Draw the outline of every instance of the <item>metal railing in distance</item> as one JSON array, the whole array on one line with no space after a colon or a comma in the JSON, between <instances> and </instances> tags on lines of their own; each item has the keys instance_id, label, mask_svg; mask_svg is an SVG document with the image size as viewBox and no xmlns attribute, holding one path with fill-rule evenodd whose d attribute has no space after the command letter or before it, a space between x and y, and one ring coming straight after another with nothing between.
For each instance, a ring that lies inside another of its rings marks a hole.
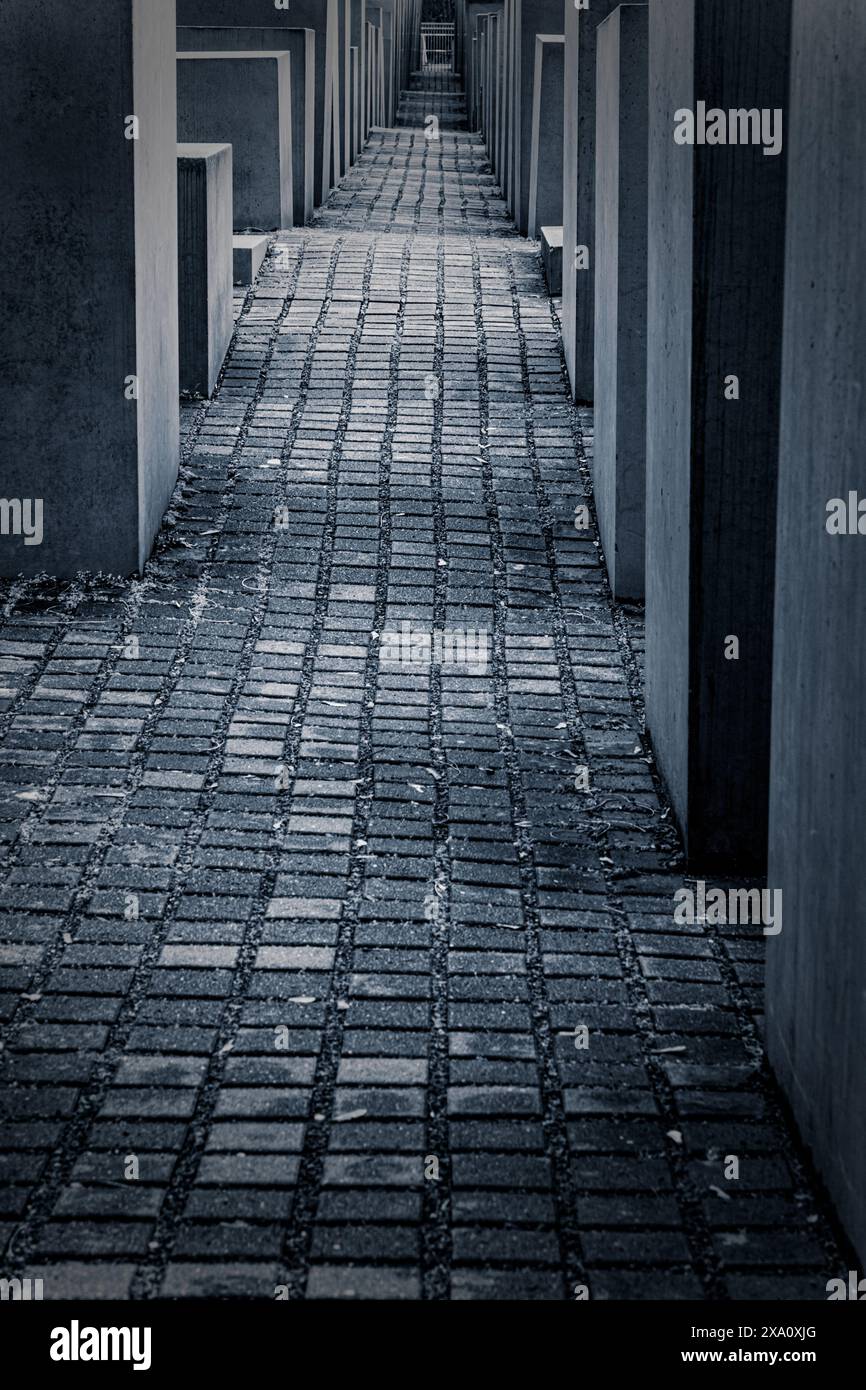
<instances>
[{"instance_id":1,"label":"metal railing in distance","mask_svg":"<svg viewBox=\"0 0 866 1390\"><path fill-rule=\"evenodd\" d=\"M421 42L420 67L426 70L453 71L454 51L454 24L446 22L426 22L421 24Z\"/></svg>"}]
</instances>

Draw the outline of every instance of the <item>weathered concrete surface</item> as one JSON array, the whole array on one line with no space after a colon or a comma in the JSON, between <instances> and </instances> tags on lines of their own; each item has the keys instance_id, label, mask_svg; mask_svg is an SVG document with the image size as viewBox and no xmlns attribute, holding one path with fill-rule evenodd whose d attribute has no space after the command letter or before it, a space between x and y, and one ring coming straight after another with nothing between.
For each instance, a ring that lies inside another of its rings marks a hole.
<instances>
[{"instance_id":1,"label":"weathered concrete surface","mask_svg":"<svg viewBox=\"0 0 866 1390\"><path fill-rule=\"evenodd\" d=\"M519 230L525 235L527 231L531 161L534 65L536 33L555 34L562 32L564 0L515 0L513 15L514 49L514 74L511 103L513 114L513 179L509 196L509 205Z\"/></svg>"},{"instance_id":2,"label":"weathered concrete surface","mask_svg":"<svg viewBox=\"0 0 866 1390\"><path fill-rule=\"evenodd\" d=\"M491 79L494 85L494 127L491 133L492 145L490 152L491 162L495 174L499 179L501 172L502 131L506 115L504 76L505 44L505 34L504 13L500 6L493 15L493 40Z\"/></svg>"},{"instance_id":3,"label":"weathered concrete surface","mask_svg":"<svg viewBox=\"0 0 866 1390\"><path fill-rule=\"evenodd\" d=\"M356 131L353 153L353 162L358 156L366 136L364 90L366 66L366 0L352 0L350 27L350 42L355 53L355 62L357 70L355 81L355 108L353 117Z\"/></svg>"},{"instance_id":4,"label":"weathered concrete surface","mask_svg":"<svg viewBox=\"0 0 866 1390\"><path fill-rule=\"evenodd\" d=\"M381 21L381 7L370 4L368 0L367 10L368 20L368 94L369 126L383 126L385 122L385 81L384 58L384 39Z\"/></svg>"},{"instance_id":5,"label":"weathered concrete surface","mask_svg":"<svg viewBox=\"0 0 866 1390\"><path fill-rule=\"evenodd\" d=\"M0 24L0 70L3 74L3 249L0 277L2 460L0 494L4 500L42 499L42 544L25 545L23 535L0 535L0 574L45 572L65 577L80 569L129 574L143 566L175 482L178 467L177 190L173 0L120 0L110 7L92 0L70 7L43 0L7 0ZM125 118L133 112L139 120L137 133Z\"/></svg>"},{"instance_id":6,"label":"weathered concrete surface","mask_svg":"<svg viewBox=\"0 0 866 1390\"><path fill-rule=\"evenodd\" d=\"M495 13L501 13L503 6L503 0L469 0L465 7L466 19L466 30L468 38L463 72L467 106L470 119L470 128L480 129L479 92L480 78L478 44L478 23L480 16Z\"/></svg>"},{"instance_id":7,"label":"weathered concrete surface","mask_svg":"<svg viewBox=\"0 0 866 1390\"><path fill-rule=\"evenodd\" d=\"M863 1104L863 1060L866 1055L866 886L863 875L863 828L866 823L866 746L863 735L863 693L866 688L866 550L863 536L827 534L827 502L855 490L863 498L863 441L866 436L866 262L866 182L863 74L866 69L866 11L859 0L794 0L791 96L787 111L789 182L779 478L768 883L784 892L784 930L768 942L766 1001L768 1054L862 1262L866 1262L866 1111Z\"/></svg>"},{"instance_id":8,"label":"weathered concrete surface","mask_svg":"<svg viewBox=\"0 0 866 1390\"><path fill-rule=\"evenodd\" d=\"M563 286L562 323L563 347L574 400L585 403L591 402L594 388L594 345L595 207L596 55L596 28L616 6L619 0L592 0L588 10L577 10L572 3L565 3L565 80L563 154ZM577 247L587 248L587 259L576 257Z\"/></svg>"},{"instance_id":9,"label":"weathered concrete surface","mask_svg":"<svg viewBox=\"0 0 866 1390\"><path fill-rule=\"evenodd\" d=\"M228 142L233 150L234 228L240 231L250 229L269 230L293 225L293 198L290 63L289 52L236 51L232 52L178 52L177 126L179 142Z\"/></svg>"},{"instance_id":10,"label":"weathered concrete surface","mask_svg":"<svg viewBox=\"0 0 866 1390\"><path fill-rule=\"evenodd\" d=\"M671 0L650 6L650 56L646 594L647 622L647 725L694 864L761 872L766 866L772 631L786 160L753 145L693 146L674 142L674 114L705 99L709 108L785 108L788 82L789 0L766 0L758 7L744 0ZM739 399L730 398L730 376L739 378Z\"/></svg>"},{"instance_id":11,"label":"weathered concrete surface","mask_svg":"<svg viewBox=\"0 0 866 1390\"><path fill-rule=\"evenodd\" d=\"M478 100L477 127L482 134L486 144L489 137L489 108L488 93L489 63L488 30L489 14L483 13L478 18L476 27L477 39L476 55Z\"/></svg>"},{"instance_id":12,"label":"weathered concrete surface","mask_svg":"<svg viewBox=\"0 0 866 1390\"><path fill-rule=\"evenodd\" d=\"M550 295L554 297L562 295L562 252L563 238L561 226L542 226L540 230L541 253L546 281Z\"/></svg>"},{"instance_id":13,"label":"weathered concrete surface","mask_svg":"<svg viewBox=\"0 0 866 1390\"><path fill-rule=\"evenodd\" d=\"M315 32L315 156L314 201L317 205L324 201L333 183L333 101L336 82L335 67L337 59L337 19L336 0L290 0L289 10L277 10L272 0L177 0L178 25L231 27L236 26L305 28Z\"/></svg>"},{"instance_id":14,"label":"weathered concrete surface","mask_svg":"<svg viewBox=\"0 0 866 1390\"><path fill-rule=\"evenodd\" d=\"M314 205L316 142L316 69L315 62L316 40L315 31L309 28L256 27L248 26L179 26L177 32L178 51L287 51L290 55L293 211L293 225L305 225L312 216Z\"/></svg>"},{"instance_id":15,"label":"weathered concrete surface","mask_svg":"<svg viewBox=\"0 0 866 1390\"><path fill-rule=\"evenodd\" d=\"M537 34L534 65L527 236L534 239L542 225L560 225L562 220L562 194L563 172L562 160L564 56L564 36Z\"/></svg>"},{"instance_id":16,"label":"weathered concrete surface","mask_svg":"<svg viewBox=\"0 0 866 1390\"><path fill-rule=\"evenodd\" d=\"M512 37L509 8L513 0L504 0L499 22L500 36L500 74L501 96L501 117L498 135L498 154L496 168L498 183L504 195L509 174L508 166L510 143L510 123L511 119L510 84Z\"/></svg>"},{"instance_id":17,"label":"weathered concrete surface","mask_svg":"<svg viewBox=\"0 0 866 1390\"><path fill-rule=\"evenodd\" d=\"M264 260L269 244L269 237L264 235L248 235L236 234L233 238L233 284L238 285L248 285L253 283Z\"/></svg>"},{"instance_id":18,"label":"weathered concrete surface","mask_svg":"<svg viewBox=\"0 0 866 1390\"><path fill-rule=\"evenodd\" d=\"M368 134L372 126L375 103L375 74L377 39L377 30L369 18L369 10L366 22L366 38L365 42L366 64L364 83L365 95L364 99L365 111L365 123Z\"/></svg>"},{"instance_id":19,"label":"weathered concrete surface","mask_svg":"<svg viewBox=\"0 0 866 1390\"><path fill-rule=\"evenodd\" d=\"M518 0L505 0L504 20L505 24L505 68L504 87L505 115L503 143L503 177L500 181L507 205L510 211L514 206L516 166L516 134L519 109L514 97L520 77L517 56L519 46L516 42L515 17ZM556 30L557 26L545 26Z\"/></svg>"},{"instance_id":20,"label":"weathered concrete surface","mask_svg":"<svg viewBox=\"0 0 866 1390\"><path fill-rule=\"evenodd\" d=\"M317 95L321 89L323 100L323 153L320 190L316 200L324 202L331 188L338 182L341 163L341 140L339 83L340 79L339 50L339 23L338 0L292 0L292 22L316 29L317 65L316 83ZM320 47L322 51L321 67L318 56Z\"/></svg>"},{"instance_id":21,"label":"weathered concrete surface","mask_svg":"<svg viewBox=\"0 0 866 1390\"><path fill-rule=\"evenodd\" d=\"M230 145L180 144L177 150L178 182L179 363L180 391L208 396L212 393L233 332L232 153Z\"/></svg>"},{"instance_id":22,"label":"weathered concrete surface","mask_svg":"<svg viewBox=\"0 0 866 1390\"><path fill-rule=\"evenodd\" d=\"M337 182L344 176L351 164L350 151L350 51L351 16L349 12L350 0L338 0L337 11L337 48L338 52L337 71L337 96L335 108L335 123L339 131L339 157Z\"/></svg>"},{"instance_id":23,"label":"weathered concrete surface","mask_svg":"<svg viewBox=\"0 0 866 1390\"><path fill-rule=\"evenodd\" d=\"M380 0L378 7L380 12L380 27L382 35L382 71L384 94L384 123L390 127L394 124L399 94L396 89L395 70L395 0Z\"/></svg>"},{"instance_id":24,"label":"weathered concrete surface","mask_svg":"<svg viewBox=\"0 0 866 1390\"><path fill-rule=\"evenodd\" d=\"M351 111L350 152L352 164L357 159L361 146L361 134L362 118L361 114L362 102L361 61L359 48L353 45L350 52L350 101Z\"/></svg>"},{"instance_id":25,"label":"weathered concrete surface","mask_svg":"<svg viewBox=\"0 0 866 1390\"><path fill-rule=\"evenodd\" d=\"M501 139L500 133L504 116L503 65L503 37L504 25L501 7L491 14L489 21L488 70L488 87L490 92L489 115L490 130L487 147L492 169L498 178L500 170L499 159Z\"/></svg>"},{"instance_id":26,"label":"weathered concrete surface","mask_svg":"<svg viewBox=\"0 0 866 1390\"><path fill-rule=\"evenodd\" d=\"M644 597L646 484L647 179L647 117L648 17L646 4L620 4L597 28L597 81L595 287L594 491L599 528L612 590L616 598L638 600Z\"/></svg>"}]
</instances>

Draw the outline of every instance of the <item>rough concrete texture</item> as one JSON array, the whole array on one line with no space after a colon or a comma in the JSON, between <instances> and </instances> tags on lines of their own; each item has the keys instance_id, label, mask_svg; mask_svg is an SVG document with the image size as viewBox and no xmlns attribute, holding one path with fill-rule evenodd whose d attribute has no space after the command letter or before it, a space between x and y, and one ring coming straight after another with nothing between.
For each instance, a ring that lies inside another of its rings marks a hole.
<instances>
[{"instance_id":1,"label":"rough concrete texture","mask_svg":"<svg viewBox=\"0 0 866 1390\"><path fill-rule=\"evenodd\" d=\"M316 139L322 140L323 131L316 128L316 37L313 29L239 26L179 26L177 32L177 51L287 51L290 55L293 203L293 225L304 225L311 219L314 205Z\"/></svg>"},{"instance_id":2,"label":"rough concrete texture","mask_svg":"<svg viewBox=\"0 0 866 1390\"><path fill-rule=\"evenodd\" d=\"M350 153L350 37L351 29L350 0L338 0L337 47L337 106L335 110L335 117L340 136L339 155L339 173L337 181L347 172L351 162Z\"/></svg>"},{"instance_id":3,"label":"rough concrete texture","mask_svg":"<svg viewBox=\"0 0 866 1390\"><path fill-rule=\"evenodd\" d=\"M356 141L353 153L353 162L358 156L366 138L364 99L364 75L366 71L366 0L353 0L350 27L350 42L356 52L357 72L356 101Z\"/></svg>"},{"instance_id":4,"label":"rough concrete texture","mask_svg":"<svg viewBox=\"0 0 866 1390\"><path fill-rule=\"evenodd\" d=\"M648 20L646 4L625 4L613 11L597 30L597 82L595 284L594 490L600 533L612 589L618 599L641 600L644 596L646 489L647 172L647 116Z\"/></svg>"},{"instance_id":5,"label":"rough concrete texture","mask_svg":"<svg viewBox=\"0 0 866 1390\"><path fill-rule=\"evenodd\" d=\"M594 378L595 176L596 89L596 28L617 5L618 0L593 0L588 10L578 10L570 3L565 3L565 80L563 154L563 343L574 400L585 403L592 401ZM587 248L588 258L576 260L577 247Z\"/></svg>"},{"instance_id":6,"label":"rough concrete texture","mask_svg":"<svg viewBox=\"0 0 866 1390\"><path fill-rule=\"evenodd\" d=\"M513 116L513 157L514 173L508 205L518 227L523 234L527 233L531 163L533 98L533 85L535 62L535 41L537 33L557 34L562 32L564 0L515 0L513 15L514 37L514 82L511 92L510 108Z\"/></svg>"},{"instance_id":7,"label":"rough concrete texture","mask_svg":"<svg viewBox=\"0 0 866 1390\"><path fill-rule=\"evenodd\" d=\"M545 226L540 228L541 252L542 262L546 281L550 295L556 297L562 294L562 253L563 235L561 226Z\"/></svg>"},{"instance_id":8,"label":"rough concrete texture","mask_svg":"<svg viewBox=\"0 0 866 1390\"><path fill-rule=\"evenodd\" d=\"M0 913L8 944L2 976L5 1194L13 1202L4 1270L44 1276L46 1296L259 1296L460 1299L572 1299L578 1282L596 1299L819 1299L846 1262L765 1069L757 1026L759 933L672 922L675 839L640 735L640 631L611 606L593 530L578 536L570 520L587 487L588 416L572 409L537 253L499 216L479 140L448 132L434 149L419 129L377 135L316 228L282 233L253 294L239 297L238 331L216 400L185 409L184 483L144 584L6 588L1 606L2 835L8 849ZM486 636L482 663L405 657L386 639L407 621L418 631ZM741 1156L741 1181L726 1183L722 1154ZM125 1154L140 1156L140 1182L123 1182ZM440 1181L425 1180L426 1156L439 1157ZM574 789L578 766L589 767L590 792Z\"/></svg>"},{"instance_id":9,"label":"rough concrete texture","mask_svg":"<svg viewBox=\"0 0 866 1390\"><path fill-rule=\"evenodd\" d=\"M488 23L489 36L487 66L487 75L489 102L487 149L493 171L498 175L499 165L500 132L504 114L503 68L503 21L501 9L491 14Z\"/></svg>"},{"instance_id":10,"label":"rough concrete texture","mask_svg":"<svg viewBox=\"0 0 866 1390\"><path fill-rule=\"evenodd\" d=\"M866 1112L863 1105L863 1059L866 1054L866 894L862 870L862 832L866 819L866 770L862 721L866 672L862 621L866 603L866 542L862 536L827 534L827 502L863 489L863 440L866 435L866 393L864 380L866 305L866 182L863 74L866 69L866 11L858 0L796 0L793 7L792 76L788 123L789 185L779 481L769 869L768 882L784 894L784 931L768 943L766 999L768 1053L862 1262L866 1259Z\"/></svg>"},{"instance_id":11,"label":"rough concrete texture","mask_svg":"<svg viewBox=\"0 0 866 1390\"><path fill-rule=\"evenodd\" d=\"M646 719L694 864L746 873L766 870L776 486L784 256L785 156L765 156L761 145L692 146L674 141L674 113L705 99L709 108L784 108L787 101L790 0L725 0L668 0L650 5L650 57L646 595L648 643Z\"/></svg>"},{"instance_id":12,"label":"rough concrete texture","mask_svg":"<svg viewBox=\"0 0 866 1390\"><path fill-rule=\"evenodd\" d=\"M350 53L350 95L351 117L350 142L350 155L352 164L357 159L361 146L361 115L362 93L360 51L358 47L352 46Z\"/></svg>"},{"instance_id":13,"label":"rough concrete texture","mask_svg":"<svg viewBox=\"0 0 866 1390\"><path fill-rule=\"evenodd\" d=\"M504 26L503 14L504 10L503 0L470 0L465 6L466 32L469 37L469 48L464 59L463 68L467 107L470 113L472 129L480 130L482 118L479 106L479 90L482 75L479 68L478 41L479 23L482 16L492 16L496 22L495 50L497 54L498 80L501 84L502 77ZM486 143L492 166L498 173L498 154L492 150L488 137ZM500 136L497 127L497 141Z\"/></svg>"},{"instance_id":14,"label":"rough concrete texture","mask_svg":"<svg viewBox=\"0 0 866 1390\"><path fill-rule=\"evenodd\" d=\"M332 185L332 143L333 95L335 83L334 68L337 48L335 0L292 0L288 11L276 10L272 0L177 0L178 25L231 27L236 26L305 28L315 32L315 156L314 201L317 206L325 199Z\"/></svg>"},{"instance_id":15,"label":"rough concrete texture","mask_svg":"<svg viewBox=\"0 0 866 1390\"><path fill-rule=\"evenodd\" d=\"M176 478L178 461L177 234L173 0L157 0L151 5L122 0L110 10L93 0L71 8L46 0L10 0L3 8L0 36L4 102L3 253L0 269L3 453L0 493L5 500L42 500L42 544L26 544L23 534L0 534L0 574L46 572L65 577L80 569L130 574L144 564ZM129 112L140 118L137 133L125 118Z\"/></svg>"},{"instance_id":16,"label":"rough concrete texture","mask_svg":"<svg viewBox=\"0 0 866 1390\"><path fill-rule=\"evenodd\" d=\"M383 13L385 20L383 28L384 67L386 87L386 116L389 125L393 126L400 99L400 93L395 86L397 77L395 57L396 27L396 0L383 0Z\"/></svg>"},{"instance_id":17,"label":"rough concrete texture","mask_svg":"<svg viewBox=\"0 0 866 1390\"><path fill-rule=\"evenodd\" d=\"M475 50L476 74L477 108L475 126L487 140L489 128L488 121L488 38L487 34L488 22L488 15L484 12L478 16L476 24L476 46Z\"/></svg>"},{"instance_id":18,"label":"rough concrete texture","mask_svg":"<svg viewBox=\"0 0 866 1390\"><path fill-rule=\"evenodd\" d=\"M563 180L562 157L564 57L564 37L560 35L538 35L536 39L533 84L529 195L527 221L527 236L537 239L541 225L560 225L562 218L562 184Z\"/></svg>"},{"instance_id":19,"label":"rough concrete texture","mask_svg":"<svg viewBox=\"0 0 866 1390\"><path fill-rule=\"evenodd\" d=\"M274 229L293 225L293 204L290 53L239 51L220 53L214 51L178 53L177 129L179 142L226 142L233 146L234 227L237 231Z\"/></svg>"},{"instance_id":20,"label":"rough concrete texture","mask_svg":"<svg viewBox=\"0 0 866 1390\"><path fill-rule=\"evenodd\" d=\"M340 80L340 12L341 0L318 0L318 8L325 11L326 19L326 65L325 122L326 137L323 167L322 200L326 198L328 190L339 182L342 175L342 137L341 116L342 110Z\"/></svg>"},{"instance_id":21,"label":"rough concrete texture","mask_svg":"<svg viewBox=\"0 0 866 1390\"><path fill-rule=\"evenodd\" d=\"M181 392L209 396L215 385L233 330L232 191L232 164L231 145L178 145L179 380Z\"/></svg>"},{"instance_id":22,"label":"rough concrete texture","mask_svg":"<svg viewBox=\"0 0 866 1390\"><path fill-rule=\"evenodd\" d=\"M233 240L233 281L235 285L249 285L254 282L267 252L270 238L265 235L234 235Z\"/></svg>"},{"instance_id":23,"label":"rough concrete texture","mask_svg":"<svg viewBox=\"0 0 866 1390\"><path fill-rule=\"evenodd\" d=\"M513 0L505 0L500 15L500 46L501 121L498 136L498 155L496 169L498 181L504 192L508 176L508 164L510 117L510 88L511 38L509 7Z\"/></svg>"},{"instance_id":24,"label":"rough concrete texture","mask_svg":"<svg viewBox=\"0 0 866 1390\"><path fill-rule=\"evenodd\" d=\"M367 8L368 22L368 80L369 128L385 126L384 49L379 7L368 4Z\"/></svg>"},{"instance_id":25,"label":"rough concrete texture","mask_svg":"<svg viewBox=\"0 0 866 1390\"><path fill-rule=\"evenodd\" d=\"M504 179L502 185L509 210L513 210L515 191L516 159L515 137L517 113L515 106L516 85L519 78L519 69L516 58L517 49L515 39L515 14L518 0L505 0L505 24L506 30L504 92L506 112L504 139L504 157L503 161Z\"/></svg>"}]
</instances>

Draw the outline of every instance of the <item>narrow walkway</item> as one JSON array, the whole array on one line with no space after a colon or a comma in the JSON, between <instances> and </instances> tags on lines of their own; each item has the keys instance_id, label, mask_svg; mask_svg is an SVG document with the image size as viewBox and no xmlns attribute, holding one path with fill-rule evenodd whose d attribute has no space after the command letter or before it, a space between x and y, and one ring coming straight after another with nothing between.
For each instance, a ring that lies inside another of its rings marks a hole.
<instances>
[{"instance_id":1,"label":"narrow walkway","mask_svg":"<svg viewBox=\"0 0 866 1390\"><path fill-rule=\"evenodd\" d=\"M594 1298L826 1298L825 1281L846 1267L762 1061L758 1030L762 937L672 922L679 850L641 733L638 623L612 608L594 532L574 526L586 485L591 421L568 403L555 311L544 291L536 248L516 236L473 136L402 128L379 132L312 228L283 233L241 311L236 340L215 401L187 407L182 485L144 580L9 586L0 646L0 829L8 856L3 892L4 1272L44 1276L46 1296L249 1295L572 1299L583 1284Z\"/></svg>"}]
</instances>

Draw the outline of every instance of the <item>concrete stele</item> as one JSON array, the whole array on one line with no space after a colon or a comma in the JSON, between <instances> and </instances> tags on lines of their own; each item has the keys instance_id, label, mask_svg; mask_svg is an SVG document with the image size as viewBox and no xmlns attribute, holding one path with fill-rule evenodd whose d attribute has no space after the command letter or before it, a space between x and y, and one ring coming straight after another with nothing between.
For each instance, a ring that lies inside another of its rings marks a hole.
<instances>
[{"instance_id":1,"label":"concrete stele","mask_svg":"<svg viewBox=\"0 0 866 1390\"><path fill-rule=\"evenodd\" d=\"M783 930L767 941L766 1032L769 1057L860 1261L866 1265L866 1109L863 1104L863 1060L866 1055L866 888L862 871L863 826L866 822L866 746L863 735L863 693L866 688L866 535L827 533L828 502L854 490L862 500L866 399L862 371L866 355L866 179L863 74L866 69L866 11L860 0L794 0L788 134L788 179L779 476L768 885L783 894Z\"/></svg>"},{"instance_id":2,"label":"concrete stele","mask_svg":"<svg viewBox=\"0 0 866 1390\"><path fill-rule=\"evenodd\" d=\"M232 151L230 145L182 144L177 147L178 186L179 345L180 391L211 396L233 332L232 189Z\"/></svg>"},{"instance_id":3,"label":"concrete stele","mask_svg":"<svg viewBox=\"0 0 866 1390\"><path fill-rule=\"evenodd\" d=\"M560 225L562 218L562 147L564 96L564 35L537 34L534 61L529 194L527 220L527 236L537 238L541 225Z\"/></svg>"},{"instance_id":4,"label":"concrete stele","mask_svg":"<svg viewBox=\"0 0 866 1390\"><path fill-rule=\"evenodd\" d=\"M289 52L229 51L178 52L178 140L182 142L226 142L233 145L234 229L270 230L293 225L293 202L290 61Z\"/></svg>"},{"instance_id":5,"label":"concrete stele","mask_svg":"<svg viewBox=\"0 0 866 1390\"><path fill-rule=\"evenodd\" d=\"M707 109L783 109L787 100L791 0L725 0L724 15L715 0L668 0L650 5L647 351L646 722L692 862L708 870L760 873L766 866L775 526L784 245L785 157L764 155L762 144L679 144L677 112Z\"/></svg>"},{"instance_id":6,"label":"concrete stele","mask_svg":"<svg viewBox=\"0 0 866 1390\"><path fill-rule=\"evenodd\" d=\"M592 0L588 9L577 9L572 0L566 0L564 32L566 42L563 147L563 257L562 332L564 353L574 400L583 403L591 402L594 388L595 160L596 102L596 29L616 6L619 0Z\"/></svg>"},{"instance_id":7,"label":"concrete stele","mask_svg":"<svg viewBox=\"0 0 866 1390\"><path fill-rule=\"evenodd\" d=\"M598 524L612 589L616 598L640 600L644 595L646 488L647 115L648 17L646 4L621 4L597 29L597 65L595 343L593 480Z\"/></svg>"},{"instance_id":8,"label":"concrete stele","mask_svg":"<svg viewBox=\"0 0 866 1390\"><path fill-rule=\"evenodd\" d=\"M41 0L5 0L0 28L0 61L4 77L4 248L0 273L3 374L0 397L3 425L3 499L41 501L42 542L27 544L23 533L0 535L0 573L68 577L80 570L130 574L143 568L176 480L179 454L177 222L174 0L84 0L72 7Z\"/></svg>"},{"instance_id":9,"label":"concrete stele","mask_svg":"<svg viewBox=\"0 0 866 1390\"><path fill-rule=\"evenodd\" d=\"M177 23L184 26L263 27L310 28L315 32L315 151L314 200L317 205L325 200L335 180L333 159L335 94L339 80L337 0L290 0L289 10L277 9L272 0L177 0Z\"/></svg>"},{"instance_id":10,"label":"concrete stele","mask_svg":"<svg viewBox=\"0 0 866 1390\"><path fill-rule=\"evenodd\" d=\"M305 225L313 214L315 191L315 155L316 145L315 32L308 28L292 28L237 26L179 26L177 32L178 51L287 51L290 55L293 207L293 225Z\"/></svg>"}]
</instances>

